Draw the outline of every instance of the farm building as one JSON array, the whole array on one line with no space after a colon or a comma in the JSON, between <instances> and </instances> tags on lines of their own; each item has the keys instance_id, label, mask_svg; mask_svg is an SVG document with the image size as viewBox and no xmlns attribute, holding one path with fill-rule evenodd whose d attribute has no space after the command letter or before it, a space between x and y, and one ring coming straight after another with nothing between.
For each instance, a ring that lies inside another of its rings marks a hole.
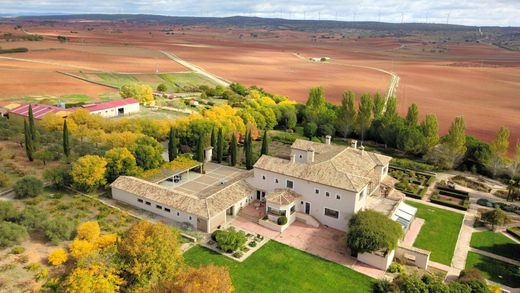
<instances>
[{"instance_id":1,"label":"farm building","mask_svg":"<svg viewBox=\"0 0 520 293\"><path fill-rule=\"evenodd\" d=\"M100 115L100 116L108 118L113 117L123 116L139 112L140 108L139 102L135 99L131 98L124 99L97 104L85 105L82 107L87 110L92 114Z\"/></svg>"},{"instance_id":2,"label":"farm building","mask_svg":"<svg viewBox=\"0 0 520 293\"><path fill-rule=\"evenodd\" d=\"M75 108L67 109L50 105L36 104L24 104L9 110L9 118L19 117L23 118L28 117L29 106L32 105L32 108L34 119L39 120L43 118L46 114L53 113L58 115L64 117L75 110Z\"/></svg>"}]
</instances>

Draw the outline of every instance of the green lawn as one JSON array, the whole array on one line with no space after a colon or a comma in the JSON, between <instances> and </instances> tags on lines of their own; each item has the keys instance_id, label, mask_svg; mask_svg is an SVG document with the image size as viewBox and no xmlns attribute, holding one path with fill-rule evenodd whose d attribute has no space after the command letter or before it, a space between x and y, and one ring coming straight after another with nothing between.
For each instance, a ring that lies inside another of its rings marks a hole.
<instances>
[{"instance_id":1,"label":"green lawn","mask_svg":"<svg viewBox=\"0 0 520 293\"><path fill-rule=\"evenodd\" d=\"M471 247L489 252L498 255L520 261L520 245L514 241L500 233L489 231L483 231L481 232L477 232L472 234Z\"/></svg>"},{"instance_id":2,"label":"green lawn","mask_svg":"<svg viewBox=\"0 0 520 293\"><path fill-rule=\"evenodd\" d=\"M433 261L448 265L450 265L454 252L460 228L464 217L462 214L410 201L406 201L406 203L417 208L418 208L416 217L424 219L425 223L422 227L420 232L414 244L415 247L431 251L430 259Z\"/></svg>"},{"instance_id":3,"label":"green lawn","mask_svg":"<svg viewBox=\"0 0 520 293\"><path fill-rule=\"evenodd\" d=\"M374 280L364 275L338 264L330 262L274 241L270 241L244 261L240 263L200 246L196 246L187 251L184 255L186 261L189 265L198 266L211 263L229 268L234 287L238 293L243 292L371 292L371 286Z\"/></svg>"},{"instance_id":4,"label":"green lawn","mask_svg":"<svg viewBox=\"0 0 520 293\"><path fill-rule=\"evenodd\" d=\"M504 262L475 253L469 251L466 263L466 268L475 268L481 271L485 278L498 283L515 288L520 288L520 267L515 266Z\"/></svg>"}]
</instances>

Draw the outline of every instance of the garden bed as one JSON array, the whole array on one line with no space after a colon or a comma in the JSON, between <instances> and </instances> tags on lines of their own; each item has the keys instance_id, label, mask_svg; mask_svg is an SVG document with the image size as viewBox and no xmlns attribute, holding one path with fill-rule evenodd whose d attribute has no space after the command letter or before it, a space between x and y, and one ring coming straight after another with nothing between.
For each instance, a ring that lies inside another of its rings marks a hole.
<instances>
[{"instance_id":1,"label":"garden bed","mask_svg":"<svg viewBox=\"0 0 520 293\"><path fill-rule=\"evenodd\" d=\"M444 181L440 181L442 182L437 183L435 187L437 189L433 193L430 199L430 202L453 208L463 210L467 210L469 207L469 193L467 192L448 187Z\"/></svg>"},{"instance_id":2,"label":"garden bed","mask_svg":"<svg viewBox=\"0 0 520 293\"><path fill-rule=\"evenodd\" d=\"M486 185L485 183L474 180L471 179L460 175L459 175L452 177L450 180L462 186L473 189L478 191L490 193L491 192L491 188Z\"/></svg>"},{"instance_id":3,"label":"garden bed","mask_svg":"<svg viewBox=\"0 0 520 293\"><path fill-rule=\"evenodd\" d=\"M259 234L254 234L244 230L239 229L235 231L239 233L242 231L246 239L244 245L233 251L225 251L220 248L215 238L215 231L207 242L201 245L211 250L219 253L227 257L237 261L242 262L255 252L256 250L260 249L263 245L269 241L269 239ZM217 230L218 232L223 230Z\"/></svg>"},{"instance_id":4,"label":"garden bed","mask_svg":"<svg viewBox=\"0 0 520 293\"><path fill-rule=\"evenodd\" d=\"M520 240L520 227L509 227L511 228L507 228L507 230L506 230L508 234L512 236L518 240Z\"/></svg>"},{"instance_id":5,"label":"garden bed","mask_svg":"<svg viewBox=\"0 0 520 293\"><path fill-rule=\"evenodd\" d=\"M400 181L394 185L395 188L403 193L407 196L419 199L423 198L429 186L435 181L435 177L431 174L423 172L418 172L411 170L401 168L392 166L389 170L389 175L395 178Z\"/></svg>"}]
</instances>

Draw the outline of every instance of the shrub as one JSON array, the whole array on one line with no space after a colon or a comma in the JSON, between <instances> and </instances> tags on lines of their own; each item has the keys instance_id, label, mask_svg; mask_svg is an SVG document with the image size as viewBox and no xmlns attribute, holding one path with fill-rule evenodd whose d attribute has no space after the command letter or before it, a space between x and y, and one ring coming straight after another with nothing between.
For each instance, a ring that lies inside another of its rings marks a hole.
<instances>
[{"instance_id":1,"label":"shrub","mask_svg":"<svg viewBox=\"0 0 520 293\"><path fill-rule=\"evenodd\" d=\"M84 240L75 239L70 246L71 254L75 259L80 259L91 254L95 251L95 247L94 244Z\"/></svg>"},{"instance_id":2,"label":"shrub","mask_svg":"<svg viewBox=\"0 0 520 293\"><path fill-rule=\"evenodd\" d=\"M372 292L375 293L384 293L393 292L392 284L387 280L385 279L381 279L374 282L372 289Z\"/></svg>"},{"instance_id":3,"label":"shrub","mask_svg":"<svg viewBox=\"0 0 520 293\"><path fill-rule=\"evenodd\" d=\"M31 272L34 272L39 270L40 268L41 270L41 265L38 263L31 263L27 265L23 268Z\"/></svg>"},{"instance_id":4,"label":"shrub","mask_svg":"<svg viewBox=\"0 0 520 293\"><path fill-rule=\"evenodd\" d=\"M117 235L115 234L106 234L108 235L104 235L98 238L97 239L95 243L98 248L103 249L109 247L113 245L117 242Z\"/></svg>"},{"instance_id":5,"label":"shrub","mask_svg":"<svg viewBox=\"0 0 520 293\"><path fill-rule=\"evenodd\" d=\"M235 251L237 252L233 253L233 255L235 258L239 258L243 256L243 252L239 251Z\"/></svg>"},{"instance_id":6,"label":"shrub","mask_svg":"<svg viewBox=\"0 0 520 293\"><path fill-rule=\"evenodd\" d=\"M57 244L62 241L71 239L74 228L74 224L69 220L61 216L52 219L46 222L44 226L44 233L48 240L52 242L53 244Z\"/></svg>"},{"instance_id":7,"label":"shrub","mask_svg":"<svg viewBox=\"0 0 520 293\"><path fill-rule=\"evenodd\" d=\"M77 235L76 237L81 240L85 240L91 242L95 240L99 237L100 233L100 229L99 224L95 221L88 221L79 225L77 229Z\"/></svg>"},{"instance_id":8,"label":"shrub","mask_svg":"<svg viewBox=\"0 0 520 293\"><path fill-rule=\"evenodd\" d=\"M222 231L216 235L216 241L219 248L227 252L233 252L240 248L244 245L246 241L246 237L244 231L236 231L232 226L226 230Z\"/></svg>"},{"instance_id":9,"label":"shrub","mask_svg":"<svg viewBox=\"0 0 520 293\"><path fill-rule=\"evenodd\" d=\"M499 208L494 208L496 209L488 211L484 213L483 213L481 217L482 221L483 221L491 225L492 225L492 229L495 230L496 226L502 226L507 224L511 222L511 218L503 211Z\"/></svg>"},{"instance_id":10,"label":"shrub","mask_svg":"<svg viewBox=\"0 0 520 293\"><path fill-rule=\"evenodd\" d=\"M18 212L12 203L8 201L0 201L0 221L9 220L11 220L17 217L18 213Z\"/></svg>"},{"instance_id":11,"label":"shrub","mask_svg":"<svg viewBox=\"0 0 520 293\"><path fill-rule=\"evenodd\" d=\"M287 224L288 220L286 216L280 216L277 220L278 225L283 225Z\"/></svg>"},{"instance_id":12,"label":"shrub","mask_svg":"<svg viewBox=\"0 0 520 293\"><path fill-rule=\"evenodd\" d=\"M33 176L26 176L21 179L17 181L13 189L15 193L16 198L21 199L25 198L34 197L41 193L43 189L43 185L42 181L37 178Z\"/></svg>"},{"instance_id":13,"label":"shrub","mask_svg":"<svg viewBox=\"0 0 520 293\"><path fill-rule=\"evenodd\" d=\"M25 248L22 246L16 246L12 248L11 251L12 254L23 254L21 253L25 252Z\"/></svg>"},{"instance_id":14,"label":"shrub","mask_svg":"<svg viewBox=\"0 0 520 293\"><path fill-rule=\"evenodd\" d=\"M257 242L256 241L252 241L247 244L251 247L256 247L257 246Z\"/></svg>"},{"instance_id":15,"label":"shrub","mask_svg":"<svg viewBox=\"0 0 520 293\"><path fill-rule=\"evenodd\" d=\"M392 262L392 263L389 267L387 271L391 273L400 273L404 272L404 269L401 264L400 264L396 262Z\"/></svg>"},{"instance_id":16,"label":"shrub","mask_svg":"<svg viewBox=\"0 0 520 293\"><path fill-rule=\"evenodd\" d=\"M48 257L48 262L54 266L57 266L67 262L68 258L68 255L66 251L62 248L58 248L58 249L53 250Z\"/></svg>"},{"instance_id":17,"label":"shrub","mask_svg":"<svg viewBox=\"0 0 520 293\"><path fill-rule=\"evenodd\" d=\"M9 247L22 242L28 238L28 234L26 228L22 226L15 223L8 222L0 222L0 248Z\"/></svg>"},{"instance_id":18,"label":"shrub","mask_svg":"<svg viewBox=\"0 0 520 293\"><path fill-rule=\"evenodd\" d=\"M48 217L48 215L44 210L37 208L33 206L27 206L18 217L18 222L25 227L30 230L41 229L44 227L45 222Z\"/></svg>"},{"instance_id":19,"label":"shrub","mask_svg":"<svg viewBox=\"0 0 520 293\"><path fill-rule=\"evenodd\" d=\"M0 187L5 187L9 185L11 181L8 175L2 172L0 172Z\"/></svg>"}]
</instances>

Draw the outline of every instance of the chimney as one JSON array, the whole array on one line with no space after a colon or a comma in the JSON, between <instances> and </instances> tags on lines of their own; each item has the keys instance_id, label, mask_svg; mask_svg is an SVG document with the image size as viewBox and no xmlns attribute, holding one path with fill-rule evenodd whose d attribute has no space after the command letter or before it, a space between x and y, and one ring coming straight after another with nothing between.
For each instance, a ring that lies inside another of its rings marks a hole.
<instances>
[{"instance_id":1,"label":"chimney","mask_svg":"<svg viewBox=\"0 0 520 293\"><path fill-rule=\"evenodd\" d=\"M295 154L291 154L290 157L290 161L291 163L295 163L296 159L296 155Z\"/></svg>"},{"instance_id":2,"label":"chimney","mask_svg":"<svg viewBox=\"0 0 520 293\"><path fill-rule=\"evenodd\" d=\"M355 149L357 148L357 140L351 140L351 147Z\"/></svg>"},{"instance_id":3,"label":"chimney","mask_svg":"<svg viewBox=\"0 0 520 293\"><path fill-rule=\"evenodd\" d=\"M330 145L331 143L331 137L332 136L328 135L325 137L325 144Z\"/></svg>"},{"instance_id":4,"label":"chimney","mask_svg":"<svg viewBox=\"0 0 520 293\"><path fill-rule=\"evenodd\" d=\"M210 146L205 149L205 157L204 162L208 162L211 161L212 157L212 151L213 147Z\"/></svg>"},{"instance_id":5,"label":"chimney","mask_svg":"<svg viewBox=\"0 0 520 293\"><path fill-rule=\"evenodd\" d=\"M360 149L361 153L361 155L362 157L365 153L365 147L361 145L359 149Z\"/></svg>"},{"instance_id":6,"label":"chimney","mask_svg":"<svg viewBox=\"0 0 520 293\"><path fill-rule=\"evenodd\" d=\"M314 161L314 157L315 153L314 149L310 148L308 149L307 150L307 163L313 163Z\"/></svg>"}]
</instances>

